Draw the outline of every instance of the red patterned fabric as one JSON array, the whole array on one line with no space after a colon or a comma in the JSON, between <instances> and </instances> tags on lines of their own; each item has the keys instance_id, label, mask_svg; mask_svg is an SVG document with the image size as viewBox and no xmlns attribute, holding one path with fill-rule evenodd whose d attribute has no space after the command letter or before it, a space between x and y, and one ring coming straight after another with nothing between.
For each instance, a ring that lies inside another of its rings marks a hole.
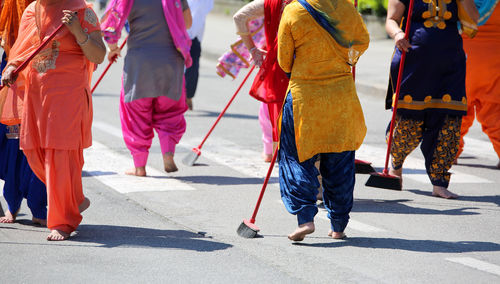
<instances>
[{"instance_id":1,"label":"red patterned fabric","mask_svg":"<svg viewBox=\"0 0 500 284\"><path fill-rule=\"evenodd\" d=\"M289 80L284 72L280 67L277 61L277 34L282 11L283 0L266 0L264 5L265 15L264 21L266 38L267 54L263 63L254 81L250 91L250 94L258 100L268 103L283 103Z\"/></svg>"}]
</instances>

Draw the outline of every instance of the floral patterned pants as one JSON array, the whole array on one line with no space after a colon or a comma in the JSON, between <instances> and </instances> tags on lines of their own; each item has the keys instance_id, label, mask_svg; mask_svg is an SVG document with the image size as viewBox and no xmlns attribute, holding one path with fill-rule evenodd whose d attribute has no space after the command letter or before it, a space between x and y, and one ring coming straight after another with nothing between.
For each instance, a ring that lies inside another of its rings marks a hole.
<instances>
[{"instance_id":1,"label":"floral patterned pants","mask_svg":"<svg viewBox=\"0 0 500 284\"><path fill-rule=\"evenodd\" d=\"M428 112L417 117L406 117L398 115L395 122L394 134L391 148L392 162L393 169L400 169L403 165L404 161L409 154L420 144L425 160L426 171L433 185L447 188L450 180L450 175L449 171L457 154L459 148L460 130L462 117L444 114L437 114Z\"/></svg>"}]
</instances>

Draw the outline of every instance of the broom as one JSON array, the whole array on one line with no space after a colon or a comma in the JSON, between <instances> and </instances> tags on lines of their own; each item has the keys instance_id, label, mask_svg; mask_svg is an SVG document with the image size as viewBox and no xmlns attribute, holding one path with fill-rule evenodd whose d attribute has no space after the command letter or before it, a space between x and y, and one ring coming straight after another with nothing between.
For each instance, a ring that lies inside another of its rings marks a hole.
<instances>
[{"instance_id":1,"label":"broom","mask_svg":"<svg viewBox=\"0 0 500 284\"><path fill-rule=\"evenodd\" d=\"M355 159L355 173L363 174L367 174L371 173L376 172L374 168L371 165L371 163L363 160ZM353 80L355 80L356 68L356 66L353 66L352 69ZM354 6L357 10L358 4L358 0L354 0Z\"/></svg>"},{"instance_id":2,"label":"broom","mask_svg":"<svg viewBox=\"0 0 500 284\"><path fill-rule=\"evenodd\" d=\"M91 90L91 94L93 94L96 88L99 84L113 63L115 63L117 59L117 55L116 54L108 64L107 66ZM121 52L126 43L127 42L128 36L127 36L119 48Z\"/></svg>"},{"instance_id":3,"label":"broom","mask_svg":"<svg viewBox=\"0 0 500 284\"><path fill-rule=\"evenodd\" d=\"M275 148L273 155L272 160L265 179L259 196L252 216L250 220L244 219L240 225L237 230L238 235L245 238L254 238L260 230L255 224L255 219L259 209L264 194L274 166L277 157L278 149L279 148Z\"/></svg>"},{"instance_id":4,"label":"broom","mask_svg":"<svg viewBox=\"0 0 500 284\"><path fill-rule=\"evenodd\" d=\"M397 190L402 190L402 186L400 177L388 174L388 165L389 161L394 129L401 84L403 74L404 64L406 56L406 53L403 49L401 57L399 68L395 96L395 100L393 106L393 112L390 126L390 130L387 148L386 156L385 165L384 169L382 173L374 172L370 174L370 176L365 185L368 186L388 189ZM410 0L406 22L405 33L405 39L408 39L410 30L410 26L412 11L414 0Z\"/></svg>"},{"instance_id":5,"label":"broom","mask_svg":"<svg viewBox=\"0 0 500 284\"><path fill-rule=\"evenodd\" d=\"M25 68L26 68L30 61L48 44L64 26L63 22L57 28L56 30L52 32L46 40L42 42L40 46L22 63L14 70L12 74L12 78L14 78ZM0 90L1 90L7 85L0 85Z\"/></svg>"},{"instance_id":6,"label":"broom","mask_svg":"<svg viewBox=\"0 0 500 284\"><path fill-rule=\"evenodd\" d=\"M229 101L225 107L219 115L214 123L211 128L205 136L201 143L197 147L193 148L191 152L186 156L184 158L182 161L185 165L189 166L193 166L201 154L201 149L203 145L215 127L235 98L255 68L254 64L241 83L238 88Z\"/></svg>"}]
</instances>

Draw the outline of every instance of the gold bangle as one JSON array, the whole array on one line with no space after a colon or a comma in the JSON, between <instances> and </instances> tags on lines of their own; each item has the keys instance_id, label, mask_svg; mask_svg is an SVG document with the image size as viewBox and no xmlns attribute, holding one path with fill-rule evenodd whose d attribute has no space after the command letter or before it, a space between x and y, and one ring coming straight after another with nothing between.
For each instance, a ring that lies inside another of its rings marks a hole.
<instances>
[{"instance_id":1,"label":"gold bangle","mask_svg":"<svg viewBox=\"0 0 500 284\"><path fill-rule=\"evenodd\" d=\"M89 40L90 39L90 35L88 34L86 34L87 36L86 40L85 40L81 43L77 41L78 45L82 46L86 44Z\"/></svg>"}]
</instances>

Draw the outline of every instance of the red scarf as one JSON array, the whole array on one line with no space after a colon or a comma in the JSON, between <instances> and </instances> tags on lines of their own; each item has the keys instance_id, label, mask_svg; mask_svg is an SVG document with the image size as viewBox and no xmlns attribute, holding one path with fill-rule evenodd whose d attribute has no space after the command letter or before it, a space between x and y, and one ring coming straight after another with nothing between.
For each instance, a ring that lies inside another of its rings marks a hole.
<instances>
[{"instance_id":1,"label":"red scarf","mask_svg":"<svg viewBox=\"0 0 500 284\"><path fill-rule=\"evenodd\" d=\"M265 0L264 6L265 14L264 23L266 39L267 54L250 90L250 95L261 101L266 103L283 102L288 85L289 79L279 65L277 59L277 54L278 48L277 44L278 40L277 36L282 10L283 0Z\"/></svg>"}]
</instances>

